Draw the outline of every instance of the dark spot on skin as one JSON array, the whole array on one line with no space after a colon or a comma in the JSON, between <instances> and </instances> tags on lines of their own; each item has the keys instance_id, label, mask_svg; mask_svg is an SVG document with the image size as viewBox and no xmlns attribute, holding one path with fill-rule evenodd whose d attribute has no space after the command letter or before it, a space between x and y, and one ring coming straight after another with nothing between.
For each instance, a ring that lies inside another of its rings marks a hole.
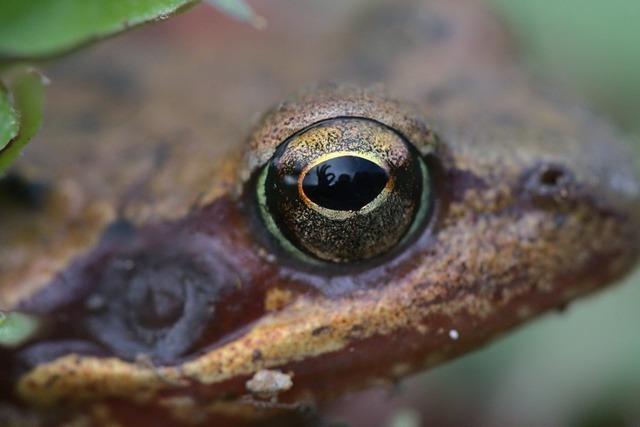
<instances>
[{"instance_id":1,"label":"dark spot on skin","mask_svg":"<svg viewBox=\"0 0 640 427\"><path fill-rule=\"evenodd\" d=\"M547 187L553 187L557 186L561 183L566 179L566 175L563 169L552 166L542 172L540 176L540 183Z\"/></svg>"},{"instance_id":2,"label":"dark spot on skin","mask_svg":"<svg viewBox=\"0 0 640 427\"><path fill-rule=\"evenodd\" d=\"M321 326L313 330L312 331L312 336L318 336L329 331L331 328L328 326Z\"/></svg>"},{"instance_id":3,"label":"dark spot on skin","mask_svg":"<svg viewBox=\"0 0 640 427\"><path fill-rule=\"evenodd\" d=\"M0 203L5 201L18 207L31 210L36 210L41 209L44 205L50 192L50 188L44 183L36 181L32 181L17 173L10 173L0 179Z\"/></svg>"},{"instance_id":4,"label":"dark spot on skin","mask_svg":"<svg viewBox=\"0 0 640 427\"><path fill-rule=\"evenodd\" d=\"M262 351L261 353L260 349L255 349L252 353L252 361L255 362L262 359Z\"/></svg>"},{"instance_id":5,"label":"dark spot on skin","mask_svg":"<svg viewBox=\"0 0 640 427\"><path fill-rule=\"evenodd\" d=\"M493 301L498 303L503 301L504 295L504 289L502 288L497 288L493 290L492 297Z\"/></svg>"},{"instance_id":6,"label":"dark spot on skin","mask_svg":"<svg viewBox=\"0 0 640 427\"><path fill-rule=\"evenodd\" d=\"M129 221L123 218L114 221L107 226L104 231L102 237L102 241L114 241L127 239L132 237L135 233L135 226Z\"/></svg>"},{"instance_id":7,"label":"dark spot on skin","mask_svg":"<svg viewBox=\"0 0 640 427\"><path fill-rule=\"evenodd\" d=\"M352 326L350 331L355 334L360 333L361 333L364 331L364 327L361 325L357 324Z\"/></svg>"}]
</instances>

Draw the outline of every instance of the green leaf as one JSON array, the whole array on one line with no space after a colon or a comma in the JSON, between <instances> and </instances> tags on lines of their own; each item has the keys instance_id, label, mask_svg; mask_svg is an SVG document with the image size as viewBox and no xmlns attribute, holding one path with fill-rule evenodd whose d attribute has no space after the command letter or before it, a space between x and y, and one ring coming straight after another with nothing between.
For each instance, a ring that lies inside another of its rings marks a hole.
<instances>
[{"instance_id":1,"label":"green leaf","mask_svg":"<svg viewBox=\"0 0 640 427\"><path fill-rule=\"evenodd\" d=\"M11 97L5 86L0 83L0 151L12 140L17 136L19 128L19 122L17 113L13 107Z\"/></svg>"},{"instance_id":2,"label":"green leaf","mask_svg":"<svg viewBox=\"0 0 640 427\"><path fill-rule=\"evenodd\" d=\"M44 76L32 69L21 70L13 79L10 88L14 101L12 106L0 110L0 123L13 120L19 118L17 130L13 137L0 146L0 177L18 156L24 147L38 131L42 121L44 86L46 82ZM8 100L9 95L5 92L5 96Z\"/></svg>"},{"instance_id":3,"label":"green leaf","mask_svg":"<svg viewBox=\"0 0 640 427\"><path fill-rule=\"evenodd\" d=\"M196 3L196 0L1 0L0 5L0 60L11 60L44 57L59 54L89 42L112 35L147 22L163 19L183 8Z\"/></svg>"},{"instance_id":4,"label":"green leaf","mask_svg":"<svg viewBox=\"0 0 640 427\"><path fill-rule=\"evenodd\" d=\"M31 337L36 331L38 327L38 320L32 316L16 312L4 313L0 311L0 346L9 347L14 347L19 345L23 342Z\"/></svg>"}]
</instances>

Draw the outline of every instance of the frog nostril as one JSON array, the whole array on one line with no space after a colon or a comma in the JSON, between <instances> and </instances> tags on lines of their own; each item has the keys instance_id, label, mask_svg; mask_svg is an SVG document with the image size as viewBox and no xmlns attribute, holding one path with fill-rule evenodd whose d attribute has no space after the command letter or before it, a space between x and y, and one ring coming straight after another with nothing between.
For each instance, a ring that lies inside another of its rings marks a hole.
<instances>
[{"instance_id":1,"label":"frog nostril","mask_svg":"<svg viewBox=\"0 0 640 427\"><path fill-rule=\"evenodd\" d=\"M575 180L573 173L563 165L552 163L541 163L526 171L523 176L523 185L525 193L537 199L550 199L556 201L562 200L569 197L574 186Z\"/></svg>"},{"instance_id":2,"label":"frog nostril","mask_svg":"<svg viewBox=\"0 0 640 427\"><path fill-rule=\"evenodd\" d=\"M555 187L559 185L568 180L567 173L563 168L556 165L549 166L539 174L539 181L542 186L549 187Z\"/></svg>"}]
</instances>

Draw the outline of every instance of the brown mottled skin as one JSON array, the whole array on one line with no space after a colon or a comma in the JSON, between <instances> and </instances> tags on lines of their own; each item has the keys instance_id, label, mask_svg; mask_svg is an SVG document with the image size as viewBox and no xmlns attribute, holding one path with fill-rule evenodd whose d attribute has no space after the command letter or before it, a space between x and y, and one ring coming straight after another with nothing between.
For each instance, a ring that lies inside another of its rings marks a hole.
<instances>
[{"instance_id":1,"label":"brown mottled skin","mask_svg":"<svg viewBox=\"0 0 640 427\"><path fill-rule=\"evenodd\" d=\"M516 325L613 282L634 267L640 248L640 189L618 135L591 112L528 79L515 62L504 30L478 2L442 0L421 3L408 0L331 9L318 3L263 2L270 28L261 34L200 7L170 22L110 41L51 65L46 124L15 169L19 190L0 195L0 309L31 312L47 319L46 331L17 350L0 349L0 420L9 425L90 425L128 426L237 425L284 413L384 381L393 381L476 348ZM255 175L279 142L318 119L347 115L370 117L400 131L420 149L437 134L436 148L427 150L434 186L433 209L428 222L405 247L356 267L311 268L291 258L271 241L255 211ZM133 357L122 349L105 344L90 333L105 322L89 323L91 299L124 260L133 272L160 271L157 282L181 273L194 282L211 283L214 304L194 343L185 351ZM273 400L251 395L245 383L263 368L284 384L293 383ZM327 85L305 91L276 107L256 125L256 116L303 86L325 80L354 82L359 86ZM390 101L376 84L381 82L401 102Z\"/></svg>"}]
</instances>

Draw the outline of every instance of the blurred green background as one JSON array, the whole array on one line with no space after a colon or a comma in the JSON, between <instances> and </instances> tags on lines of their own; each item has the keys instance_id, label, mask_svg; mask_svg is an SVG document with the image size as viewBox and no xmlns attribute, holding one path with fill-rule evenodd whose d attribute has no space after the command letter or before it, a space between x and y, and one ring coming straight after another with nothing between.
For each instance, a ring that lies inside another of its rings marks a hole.
<instances>
[{"instance_id":1,"label":"blurred green background","mask_svg":"<svg viewBox=\"0 0 640 427\"><path fill-rule=\"evenodd\" d=\"M607 1L589 0L491 0L503 16L524 49L529 68L538 74L555 79L591 98L595 105L612 114L624 127L640 133L640 123L637 119L640 112L640 3L636 0L611 0Z\"/></svg>"},{"instance_id":2,"label":"blurred green background","mask_svg":"<svg viewBox=\"0 0 640 427\"><path fill-rule=\"evenodd\" d=\"M553 313L481 351L425 374L420 378L426 394L455 399L457 409L475 408L474 425L597 426L640 426L640 273L636 273L619 286L572 306L562 313ZM640 157L640 19L640 0L492 0L515 35L528 68L543 79L555 81L584 98L621 126L634 146L637 164ZM417 414L415 408L409 408L391 421L392 426L429 425L429 415Z\"/></svg>"}]
</instances>

